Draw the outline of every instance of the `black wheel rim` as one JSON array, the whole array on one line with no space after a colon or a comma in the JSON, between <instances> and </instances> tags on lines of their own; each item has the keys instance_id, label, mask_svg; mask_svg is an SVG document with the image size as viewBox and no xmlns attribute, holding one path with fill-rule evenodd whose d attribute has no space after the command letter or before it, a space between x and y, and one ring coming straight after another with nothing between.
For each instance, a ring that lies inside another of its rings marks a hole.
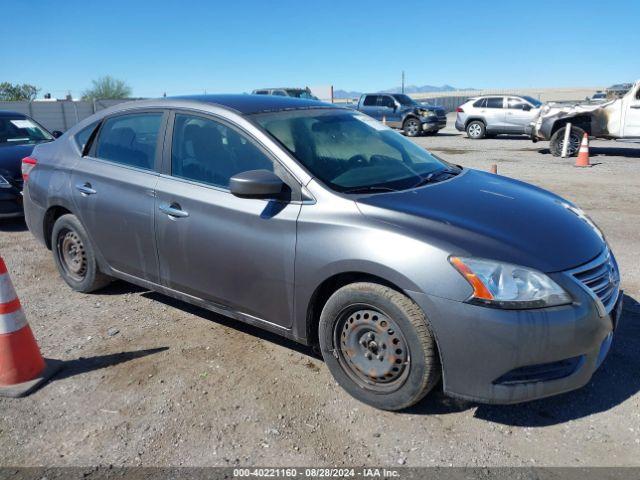
<instances>
[{"instance_id":1,"label":"black wheel rim","mask_svg":"<svg viewBox=\"0 0 640 480\"><path fill-rule=\"evenodd\" d=\"M87 270L87 259L85 249L81 239L75 231L68 229L64 229L59 232L56 243L58 256L61 265L66 274L75 281L81 281L85 278Z\"/></svg>"},{"instance_id":2,"label":"black wheel rim","mask_svg":"<svg viewBox=\"0 0 640 480\"><path fill-rule=\"evenodd\" d=\"M343 311L340 315L334 329L334 344L338 359L343 369L351 379L361 387L381 393L397 390L404 382L409 373L410 363L410 354L408 344L398 324L390 317L375 307L360 304L351 306Z\"/></svg>"}]
</instances>

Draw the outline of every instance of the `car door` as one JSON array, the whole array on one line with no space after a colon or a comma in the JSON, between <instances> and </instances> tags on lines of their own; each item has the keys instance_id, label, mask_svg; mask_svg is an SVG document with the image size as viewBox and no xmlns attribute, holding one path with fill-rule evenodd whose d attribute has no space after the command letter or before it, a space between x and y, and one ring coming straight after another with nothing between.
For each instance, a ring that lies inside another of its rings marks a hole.
<instances>
[{"instance_id":1,"label":"car door","mask_svg":"<svg viewBox=\"0 0 640 480\"><path fill-rule=\"evenodd\" d=\"M486 120L486 127L488 132L492 132L501 133L507 130L505 123L504 97L487 97L486 102L486 107L482 109L484 111L483 115Z\"/></svg>"},{"instance_id":2,"label":"car door","mask_svg":"<svg viewBox=\"0 0 640 480\"><path fill-rule=\"evenodd\" d=\"M362 102L359 110L363 113L376 119L381 120L380 108L378 102L378 95L366 95Z\"/></svg>"},{"instance_id":3,"label":"car door","mask_svg":"<svg viewBox=\"0 0 640 480\"><path fill-rule=\"evenodd\" d=\"M283 327L290 327L293 316L294 268L297 218L301 207L301 201L284 202L271 200L237 198L228 189L230 177L244 171L263 169L274 171L296 190L296 185L284 168L247 134L221 118L177 111L173 116L167 136L162 173L157 187L156 210L156 233L162 283L167 287L231 310Z\"/></svg>"},{"instance_id":4,"label":"car door","mask_svg":"<svg viewBox=\"0 0 640 480\"><path fill-rule=\"evenodd\" d=\"M166 123L167 113L161 109L114 115L103 120L87 155L81 157L75 165L72 177L72 191L77 213L95 247L106 262L117 271L157 283L159 271L154 237L155 193L161 156L163 134Z\"/></svg>"},{"instance_id":5,"label":"car door","mask_svg":"<svg viewBox=\"0 0 640 480\"><path fill-rule=\"evenodd\" d=\"M538 110L533 108L533 106L521 98L515 97L508 97L505 112L505 127L509 133L525 133L525 126L529 124L534 118L538 112Z\"/></svg>"},{"instance_id":6,"label":"car door","mask_svg":"<svg viewBox=\"0 0 640 480\"><path fill-rule=\"evenodd\" d=\"M640 137L640 83L637 82L634 94L628 94L623 100L624 115L623 130L623 137L628 138L636 138Z\"/></svg>"},{"instance_id":7,"label":"car door","mask_svg":"<svg viewBox=\"0 0 640 480\"><path fill-rule=\"evenodd\" d=\"M380 95L379 98L380 114L381 118L385 120L388 125L395 128L400 128L402 121L402 116L400 111L394 98L390 95Z\"/></svg>"}]
</instances>

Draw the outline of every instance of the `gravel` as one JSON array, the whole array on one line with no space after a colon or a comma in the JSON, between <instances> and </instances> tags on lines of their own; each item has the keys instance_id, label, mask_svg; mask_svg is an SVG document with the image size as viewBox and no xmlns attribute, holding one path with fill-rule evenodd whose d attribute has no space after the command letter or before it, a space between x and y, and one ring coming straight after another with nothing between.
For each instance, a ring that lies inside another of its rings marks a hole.
<instances>
[{"instance_id":1,"label":"gravel","mask_svg":"<svg viewBox=\"0 0 640 480\"><path fill-rule=\"evenodd\" d=\"M395 413L379 411L357 402L336 385L320 359L309 349L260 330L122 282L90 296L72 292L58 276L49 251L35 241L20 221L0 221L0 249L45 357L63 360L66 365L50 384L25 399L0 399L1 466L143 465L150 466L314 465L449 466L579 466L640 465L640 308L635 300L640 298L640 150L638 146L602 141L592 143L592 169L574 169L573 160L551 157L546 146L518 137L471 141L449 127L437 136L421 137L415 141L455 164L487 170L495 163L500 174L527 181L552 190L581 205L603 229L620 263L627 304L609 357L586 388L549 399L513 406L478 405L449 398L437 390L410 411Z\"/></svg>"}]
</instances>

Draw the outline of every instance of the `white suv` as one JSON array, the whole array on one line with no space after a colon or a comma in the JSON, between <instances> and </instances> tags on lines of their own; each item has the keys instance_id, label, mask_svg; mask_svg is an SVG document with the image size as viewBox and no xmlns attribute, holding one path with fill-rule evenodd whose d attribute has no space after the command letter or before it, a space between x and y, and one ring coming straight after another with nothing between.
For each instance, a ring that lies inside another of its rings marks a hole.
<instances>
[{"instance_id":1,"label":"white suv","mask_svg":"<svg viewBox=\"0 0 640 480\"><path fill-rule=\"evenodd\" d=\"M468 137L472 139L478 139L499 134L525 134L525 127L538 115L542 102L529 96L521 96L511 95L509 96L486 96L470 98L467 102L456 109L457 114L455 126L458 131L466 131Z\"/></svg>"}]
</instances>

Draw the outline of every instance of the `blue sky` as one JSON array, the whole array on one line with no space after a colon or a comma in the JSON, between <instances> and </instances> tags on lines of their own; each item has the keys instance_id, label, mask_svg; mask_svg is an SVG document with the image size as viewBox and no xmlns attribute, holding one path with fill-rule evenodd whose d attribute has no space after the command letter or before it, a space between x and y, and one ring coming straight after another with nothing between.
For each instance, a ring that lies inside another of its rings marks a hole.
<instances>
[{"instance_id":1,"label":"blue sky","mask_svg":"<svg viewBox=\"0 0 640 480\"><path fill-rule=\"evenodd\" d=\"M242 92L265 86L334 85L338 90L377 90L400 85L401 70L405 70L407 84L486 88L578 86L598 86L640 79L640 2L634 0L601 2L593 1L419 1L280 1L126 0L90 1L0 0L2 19L0 30L0 81L32 83L60 98L68 89L77 97L95 78L108 74L127 81L136 96L156 96L208 92Z\"/></svg>"}]
</instances>

